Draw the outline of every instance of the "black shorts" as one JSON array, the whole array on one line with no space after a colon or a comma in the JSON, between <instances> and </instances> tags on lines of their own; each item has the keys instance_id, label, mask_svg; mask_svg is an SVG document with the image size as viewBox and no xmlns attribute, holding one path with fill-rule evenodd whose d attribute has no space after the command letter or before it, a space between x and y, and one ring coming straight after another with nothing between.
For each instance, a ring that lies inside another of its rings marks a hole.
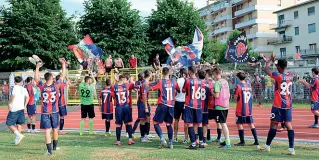
<instances>
[{"instance_id":1,"label":"black shorts","mask_svg":"<svg viewBox=\"0 0 319 160\"><path fill-rule=\"evenodd\" d=\"M105 114L102 113L102 120L105 120L103 119L108 120L113 120L113 113Z\"/></svg>"},{"instance_id":2,"label":"black shorts","mask_svg":"<svg viewBox=\"0 0 319 160\"><path fill-rule=\"evenodd\" d=\"M23 125L25 123L25 119L24 110L18 110L20 111L12 112L10 110L7 116L6 125L8 126Z\"/></svg>"},{"instance_id":3,"label":"black shorts","mask_svg":"<svg viewBox=\"0 0 319 160\"><path fill-rule=\"evenodd\" d=\"M216 122L219 123L226 123L227 118L228 114L228 110L215 110L216 118Z\"/></svg>"},{"instance_id":4,"label":"black shorts","mask_svg":"<svg viewBox=\"0 0 319 160\"><path fill-rule=\"evenodd\" d=\"M181 115L182 117L183 118L183 116L182 116L184 111L184 106L185 102L180 102L176 101L175 103L174 110L174 119L180 119Z\"/></svg>"},{"instance_id":5,"label":"black shorts","mask_svg":"<svg viewBox=\"0 0 319 160\"><path fill-rule=\"evenodd\" d=\"M87 116L90 118L94 118L95 116L94 107L93 103L92 105L85 105L81 104L81 118L87 118Z\"/></svg>"},{"instance_id":6,"label":"black shorts","mask_svg":"<svg viewBox=\"0 0 319 160\"><path fill-rule=\"evenodd\" d=\"M113 67L106 67L105 69L107 73L111 72L112 68Z\"/></svg>"},{"instance_id":7,"label":"black shorts","mask_svg":"<svg viewBox=\"0 0 319 160\"><path fill-rule=\"evenodd\" d=\"M209 109L208 112L208 119L211 120L215 120L216 118L216 110L214 109Z\"/></svg>"}]
</instances>

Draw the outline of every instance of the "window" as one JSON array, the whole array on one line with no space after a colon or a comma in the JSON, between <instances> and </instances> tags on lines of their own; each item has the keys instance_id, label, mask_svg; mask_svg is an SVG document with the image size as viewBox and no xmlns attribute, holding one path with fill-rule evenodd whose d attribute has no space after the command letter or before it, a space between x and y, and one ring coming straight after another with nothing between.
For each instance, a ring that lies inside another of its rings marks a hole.
<instances>
[{"instance_id":1,"label":"window","mask_svg":"<svg viewBox=\"0 0 319 160\"><path fill-rule=\"evenodd\" d=\"M296 53L300 53L300 46L295 46L296 50Z\"/></svg>"},{"instance_id":2,"label":"window","mask_svg":"<svg viewBox=\"0 0 319 160\"><path fill-rule=\"evenodd\" d=\"M286 58L286 48L280 48L280 52L281 58Z\"/></svg>"},{"instance_id":3,"label":"window","mask_svg":"<svg viewBox=\"0 0 319 160\"><path fill-rule=\"evenodd\" d=\"M284 22L284 18L285 19L284 15L279 15L278 18L278 26L282 26Z\"/></svg>"},{"instance_id":4,"label":"window","mask_svg":"<svg viewBox=\"0 0 319 160\"><path fill-rule=\"evenodd\" d=\"M295 35L299 35L299 27L295 27Z\"/></svg>"},{"instance_id":5,"label":"window","mask_svg":"<svg viewBox=\"0 0 319 160\"><path fill-rule=\"evenodd\" d=\"M309 44L310 50L315 50L317 48L316 43L312 43L314 44Z\"/></svg>"},{"instance_id":6,"label":"window","mask_svg":"<svg viewBox=\"0 0 319 160\"><path fill-rule=\"evenodd\" d=\"M315 7L312 7L308 8L308 16L314 15L315 13Z\"/></svg>"},{"instance_id":7,"label":"window","mask_svg":"<svg viewBox=\"0 0 319 160\"><path fill-rule=\"evenodd\" d=\"M298 19L299 15L298 11L295 11L294 14L294 19Z\"/></svg>"},{"instance_id":8,"label":"window","mask_svg":"<svg viewBox=\"0 0 319 160\"><path fill-rule=\"evenodd\" d=\"M316 25L314 22L313 24L309 24L308 27L308 33L312 33L316 32Z\"/></svg>"}]
</instances>

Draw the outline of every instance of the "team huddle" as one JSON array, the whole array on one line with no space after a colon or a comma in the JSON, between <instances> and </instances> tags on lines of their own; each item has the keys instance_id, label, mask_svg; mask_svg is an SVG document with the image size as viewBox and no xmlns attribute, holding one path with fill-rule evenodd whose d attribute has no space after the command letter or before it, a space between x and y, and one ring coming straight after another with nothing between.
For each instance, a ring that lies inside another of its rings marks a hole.
<instances>
[{"instance_id":1,"label":"team huddle","mask_svg":"<svg viewBox=\"0 0 319 160\"><path fill-rule=\"evenodd\" d=\"M189 139L191 143L186 149L190 149L205 148L209 142L216 142L220 144L222 148L231 148L231 144L227 124L227 119L229 107L230 94L228 82L222 78L222 71L219 67L197 70L195 66L191 66L186 69L180 69L180 77L176 81L170 78L170 69L166 67L162 68L162 78L156 82L152 81L152 71L146 70L138 75L138 79L135 83L128 75L120 74L117 83L113 85L109 79L105 80L106 87L98 94L99 104L102 114L102 119L105 120L105 134L110 136L111 121L115 120L113 116L115 111L116 139L115 145L119 146L122 145L121 138L122 127L124 123L129 138L128 145L134 145L133 139L135 131L139 124L141 137L141 142L152 142L149 135L150 129L150 120L152 116L155 131L160 140L160 148L167 147L173 149L173 142L178 142L177 136L178 130L178 124L181 116L184 122L184 131L185 135L183 143L187 144ZM275 86L273 106L271 112L271 122L265 147L259 147L257 132L253 123L252 108L253 99L251 86L245 82L247 74L241 71L236 75L240 83L236 87L235 91L236 111L236 121L240 142L234 146L245 146L244 129L243 125L247 124L250 128L255 141L253 144L263 151L270 151L270 145L277 132L277 127L279 123L284 123L288 130L289 148L289 154L294 155L294 131L291 124L292 118L292 98L290 94L292 89L292 76L287 73L287 61L280 59L275 62L273 56L272 61L268 61L264 71L276 81ZM64 90L68 83L65 77L65 69L66 65L65 61L60 60L62 67L62 73L56 77L55 83L52 72L44 75L45 83L41 82L39 76L39 69L41 66L41 61L37 61L34 79L28 78L26 88L27 92L22 94L27 97L24 105L31 120L32 128L34 131L35 118L31 118L37 113L31 88L36 85L40 88L41 94L41 117L40 128L45 130L45 140L47 148L46 155L51 155L53 150L59 150L58 143L58 126L60 126L60 134L63 134L64 118L67 114ZM85 76L79 87L81 102L81 110L80 135L83 135L85 119L89 117L89 134L94 134L93 129L93 120L95 116L94 106L93 102L96 82L94 75L91 72L90 76ZM19 87L13 89L12 96L9 102L10 111L7 120L7 124L10 130L16 134L15 144L19 144L24 137L21 133L21 125L24 124L21 109L12 109L20 95ZM318 124L318 94L319 90L318 69L314 68L312 71L316 81L312 84L308 84L303 80L299 81L312 89L312 109ZM148 101L150 91L158 91L158 96L157 107L153 115ZM133 122L132 109L133 111L132 96L132 92L138 92L137 110L138 112L138 118L132 127ZM217 138L213 140L210 135L211 131L208 127L213 120L216 124L217 132ZM165 121L168 137L168 144L160 126ZM15 77L16 86L21 86L22 81L21 77ZM269 69L274 61L277 68L278 72L273 72ZM51 128L53 131L53 148L51 145ZM224 141L220 141L222 132L224 136ZM17 124L17 128L13 127Z\"/></svg>"}]
</instances>

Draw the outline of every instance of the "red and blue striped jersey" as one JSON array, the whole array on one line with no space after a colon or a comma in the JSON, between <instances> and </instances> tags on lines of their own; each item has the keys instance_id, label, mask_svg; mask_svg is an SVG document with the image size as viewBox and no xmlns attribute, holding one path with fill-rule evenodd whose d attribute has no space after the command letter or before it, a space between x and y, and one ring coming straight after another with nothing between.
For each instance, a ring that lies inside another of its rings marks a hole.
<instances>
[{"instance_id":1,"label":"red and blue striped jersey","mask_svg":"<svg viewBox=\"0 0 319 160\"><path fill-rule=\"evenodd\" d=\"M293 81L293 76L289 74L281 74L277 72L273 72L269 75L275 80L274 99L273 106L277 108L285 109L289 109L292 108L292 98L291 94Z\"/></svg>"},{"instance_id":2,"label":"red and blue striped jersey","mask_svg":"<svg viewBox=\"0 0 319 160\"><path fill-rule=\"evenodd\" d=\"M38 84L38 88L39 87L41 92L41 96L42 104L41 113L47 114L54 113L58 112L57 108L58 106L58 100L60 84L54 84L54 83L50 85L44 84L40 81Z\"/></svg>"},{"instance_id":3,"label":"red and blue striped jersey","mask_svg":"<svg viewBox=\"0 0 319 160\"><path fill-rule=\"evenodd\" d=\"M180 91L179 87L176 81L167 79L162 79L155 83L151 88L151 90L158 90L158 104L162 104L166 105L170 107L173 107L175 103L175 96L177 92L175 91Z\"/></svg>"},{"instance_id":4,"label":"red and blue striped jersey","mask_svg":"<svg viewBox=\"0 0 319 160\"><path fill-rule=\"evenodd\" d=\"M56 84L60 84L59 93L58 102L58 106L61 107L59 106L64 106L66 105L65 94L64 96L65 88L67 85L67 81L63 82L60 80L59 80L54 83Z\"/></svg>"},{"instance_id":5,"label":"red and blue striped jersey","mask_svg":"<svg viewBox=\"0 0 319 160\"><path fill-rule=\"evenodd\" d=\"M130 107L132 108L132 97L131 92L135 87L134 83L127 83L126 86L127 84L128 92L128 102Z\"/></svg>"},{"instance_id":6,"label":"red and blue striped jersey","mask_svg":"<svg viewBox=\"0 0 319 160\"><path fill-rule=\"evenodd\" d=\"M115 104L116 107L120 107L128 105L128 88L126 84L120 84L122 85L116 84L115 85L111 87L111 92L113 93L112 95L115 100L114 104Z\"/></svg>"},{"instance_id":7,"label":"red and blue striped jersey","mask_svg":"<svg viewBox=\"0 0 319 160\"><path fill-rule=\"evenodd\" d=\"M148 86L149 88L149 81L148 83L145 79L142 83L141 87L140 87L138 100L143 101L143 95L144 97L145 95L148 102L149 95L149 91Z\"/></svg>"},{"instance_id":8,"label":"red and blue striped jersey","mask_svg":"<svg viewBox=\"0 0 319 160\"><path fill-rule=\"evenodd\" d=\"M236 116L251 116L252 112L252 91L251 86L245 83L238 83L235 90L235 100L237 101L236 110Z\"/></svg>"},{"instance_id":9,"label":"red and blue striped jersey","mask_svg":"<svg viewBox=\"0 0 319 160\"><path fill-rule=\"evenodd\" d=\"M208 113L208 108L209 110L210 106L214 106L214 99L210 98L214 96L212 94L214 86L212 80L202 80L201 98L202 102L202 107L203 113Z\"/></svg>"},{"instance_id":10,"label":"red and blue striped jersey","mask_svg":"<svg viewBox=\"0 0 319 160\"><path fill-rule=\"evenodd\" d=\"M143 81L143 80L141 81L136 81L135 84L135 89L139 89L138 90L141 88Z\"/></svg>"},{"instance_id":11,"label":"red and blue striped jersey","mask_svg":"<svg viewBox=\"0 0 319 160\"><path fill-rule=\"evenodd\" d=\"M318 77L314 77L312 81L310 91L311 89L311 101L314 102L319 102L319 79Z\"/></svg>"},{"instance_id":12,"label":"red and blue striped jersey","mask_svg":"<svg viewBox=\"0 0 319 160\"><path fill-rule=\"evenodd\" d=\"M189 107L197 109L201 109L202 107L201 103L202 103L201 97L202 97L201 91L202 85L202 80L201 80L197 78L190 78L186 79L183 89L183 92L186 92L185 101L185 105Z\"/></svg>"},{"instance_id":13,"label":"red and blue striped jersey","mask_svg":"<svg viewBox=\"0 0 319 160\"><path fill-rule=\"evenodd\" d=\"M108 114L113 113L113 106L112 99L111 88L105 88L100 91L99 96L102 101L101 112L104 114Z\"/></svg>"},{"instance_id":14,"label":"red and blue striped jersey","mask_svg":"<svg viewBox=\"0 0 319 160\"><path fill-rule=\"evenodd\" d=\"M34 105L35 103L35 97L33 87L35 86L32 84L28 84L24 86L26 87L24 88L26 88L29 95L29 98L28 105Z\"/></svg>"}]
</instances>

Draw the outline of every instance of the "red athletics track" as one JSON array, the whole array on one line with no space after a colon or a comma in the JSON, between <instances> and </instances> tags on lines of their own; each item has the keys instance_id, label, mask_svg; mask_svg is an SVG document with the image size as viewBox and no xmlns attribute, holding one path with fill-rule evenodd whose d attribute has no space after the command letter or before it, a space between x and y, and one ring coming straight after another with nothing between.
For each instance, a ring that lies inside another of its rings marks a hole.
<instances>
[{"instance_id":1,"label":"red athletics track","mask_svg":"<svg viewBox=\"0 0 319 160\"><path fill-rule=\"evenodd\" d=\"M295 135L296 139L319 140L319 129L313 129L307 127L314 123L313 115L309 109L293 109L293 126L295 130ZM269 128L270 116L270 108L253 108L253 115L258 134L258 136L267 136ZM80 109L76 110L68 113L67 117L65 119L65 129L79 129L79 123L81 119L80 116ZM230 135L237 136L238 134L237 128L235 122L235 110L236 109L232 108L229 110L229 114L227 122L230 131ZM101 113L97 107L95 109L96 115L94 123L94 129L99 130L105 130L104 122L101 118ZM7 109L0 109L0 123L5 123L7 113ZM287 138L287 132L278 132L276 137L281 138ZM133 109L133 120L135 121L137 117L137 109L135 106ZM247 125L245 129L245 136L251 136L250 130ZM182 132L183 130L183 124L182 120L179 124L179 131ZM215 122L210 122L210 127L215 129ZM114 120L111 124L111 129L115 130ZM162 128L165 133L166 129L165 124L161 124ZM155 107L152 107L152 115L155 111ZM85 128L88 128L88 120L85 125ZM214 129L211 134L217 134ZM154 129L151 124L151 131L154 131ZM37 128L39 128L39 120L37 123Z\"/></svg>"}]
</instances>

